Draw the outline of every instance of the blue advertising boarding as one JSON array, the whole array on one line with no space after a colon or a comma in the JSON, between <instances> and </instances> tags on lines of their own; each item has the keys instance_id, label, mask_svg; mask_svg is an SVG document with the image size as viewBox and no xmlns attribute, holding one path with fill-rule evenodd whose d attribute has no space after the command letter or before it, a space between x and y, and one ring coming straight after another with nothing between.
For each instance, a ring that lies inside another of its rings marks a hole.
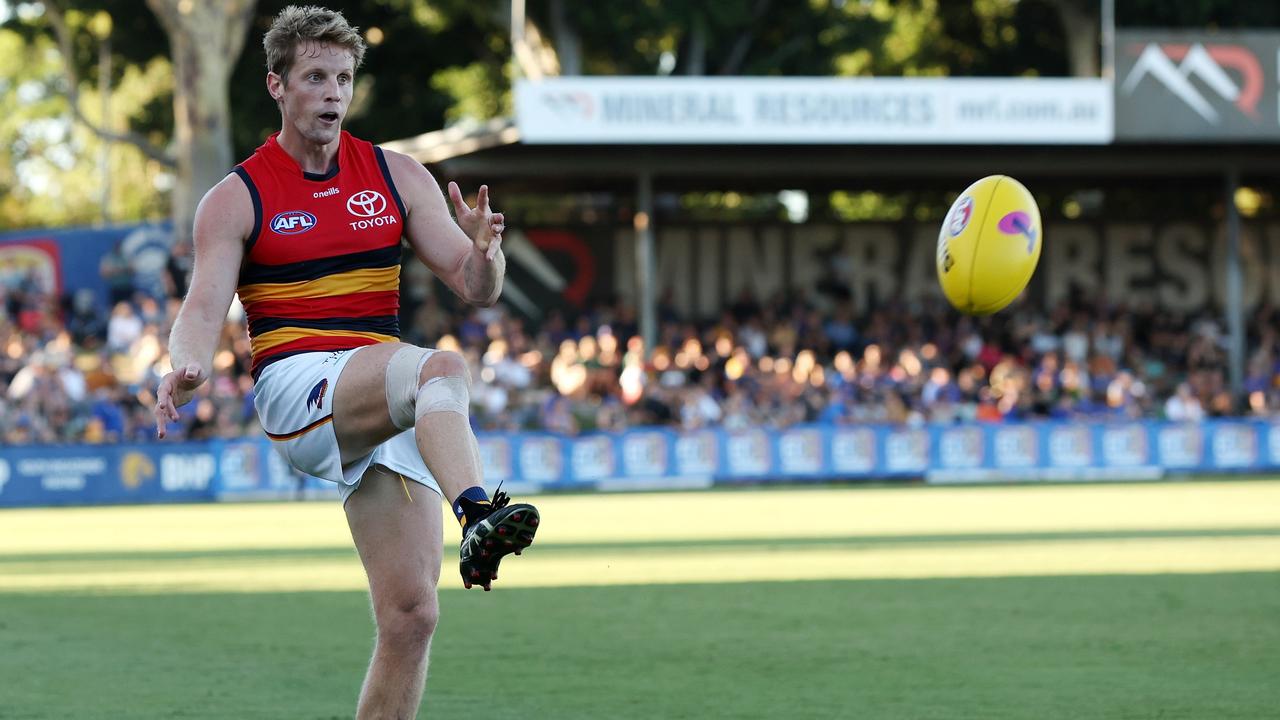
<instances>
[{"instance_id":1,"label":"blue advertising boarding","mask_svg":"<svg viewBox=\"0 0 1280 720\"><path fill-rule=\"evenodd\" d=\"M654 428L566 437L545 433L485 433L478 437L488 486L503 484L515 491L660 489L758 482L816 482L836 480L924 480L934 483L1134 480L1207 473L1280 471L1280 423L1250 420L1217 420L1194 424L1147 422L1091 424L1070 423L976 424L913 427L806 425L780 430L763 428L685 432ZM161 443L109 446L29 446L0 448L0 506L27 506L337 497L333 484L293 473L264 438L196 443Z\"/></svg>"}]
</instances>

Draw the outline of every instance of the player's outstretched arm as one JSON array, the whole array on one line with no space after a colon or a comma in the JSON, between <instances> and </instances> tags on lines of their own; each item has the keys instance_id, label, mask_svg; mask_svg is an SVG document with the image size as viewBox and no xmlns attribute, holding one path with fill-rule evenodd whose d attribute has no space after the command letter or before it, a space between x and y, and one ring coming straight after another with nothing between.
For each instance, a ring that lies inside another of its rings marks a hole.
<instances>
[{"instance_id":1,"label":"player's outstretched arm","mask_svg":"<svg viewBox=\"0 0 1280 720\"><path fill-rule=\"evenodd\" d=\"M232 299L236 290L245 240L252 231L254 213L250 194L239 176L230 175L205 194L197 210L194 226L194 264L191 285L177 316L169 340L169 352L173 370L164 376L158 386L154 412L159 438L165 437L166 423L178 419L177 408L189 402L195 391L212 373L212 358Z\"/></svg>"},{"instance_id":2,"label":"player's outstretched arm","mask_svg":"<svg viewBox=\"0 0 1280 720\"><path fill-rule=\"evenodd\" d=\"M496 213L489 207L488 188L482 185L477 193L477 205L473 208L466 204L456 183L449 183L449 191L457 216L455 221L434 177L418 162L400 153L384 150L391 173L408 215L405 221L406 235L418 258L458 295L471 304L492 306L500 296L505 270L505 258L500 247L505 220L502 213Z\"/></svg>"}]
</instances>

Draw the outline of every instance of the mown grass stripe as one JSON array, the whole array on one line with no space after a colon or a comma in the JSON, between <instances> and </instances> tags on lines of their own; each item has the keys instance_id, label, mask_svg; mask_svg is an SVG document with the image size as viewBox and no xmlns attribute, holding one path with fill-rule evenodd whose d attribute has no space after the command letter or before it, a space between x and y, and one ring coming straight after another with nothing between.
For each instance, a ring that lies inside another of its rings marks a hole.
<instances>
[{"instance_id":1,"label":"mown grass stripe","mask_svg":"<svg viewBox=\"0 0 1280 720\"><path fill-rule=\"evenodd\" d=\"M538 542L532 551L539 554L596 552L601 553L649 552L654 550L701 551L824 548L848 548L907 545L959 545L989 543L1026 543L1112 540L1280 537L1280 527L1208 528L1056 532L851 535L836 537L790 537L704 538L672 540L589 542ZM231 548L206 550L25 553L0 553L0 574L4 574L6 566L46 563L149 563L230 560L245 562L299 559L355 558L354 548L345 546Z\"/></svg>"}]
</instances>

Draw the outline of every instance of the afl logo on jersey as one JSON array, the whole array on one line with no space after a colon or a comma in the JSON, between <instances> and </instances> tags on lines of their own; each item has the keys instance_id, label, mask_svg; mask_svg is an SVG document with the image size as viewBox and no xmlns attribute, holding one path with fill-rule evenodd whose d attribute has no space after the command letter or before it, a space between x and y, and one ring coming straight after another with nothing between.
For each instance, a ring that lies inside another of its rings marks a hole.
<instances>
[{"instance_id":1,"label":"afl logo on jersey","mask_svg":"<svg viewBox=\"0 0 1280 720\"><path fill-rule=\"evenodd\" d=\"M315 227L317 220L313 214L303 211L292 210L279 213L273 217L270 223L271 230L279 234L289 235L303 233Z\"/></svg>"}]
</instances>

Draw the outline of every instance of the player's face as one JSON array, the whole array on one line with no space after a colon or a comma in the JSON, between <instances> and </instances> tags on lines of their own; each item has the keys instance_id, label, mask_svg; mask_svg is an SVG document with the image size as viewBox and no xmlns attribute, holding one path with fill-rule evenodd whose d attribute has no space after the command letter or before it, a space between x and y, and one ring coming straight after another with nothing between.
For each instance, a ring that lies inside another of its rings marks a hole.
<instances>
[{"instance_id":1,"label":"player's face","mask_svg":"<svg viewBox=\"0 0 1280 720\"><path fill-rule=\"evenodd\" d=\"M299 47L295 61L288 74L288 82L279 84L274 88L281 105L284 124L293 128L301 137L314 144L327 145L337 139L351 99L354 76L354 55L345 47L324 43L310 42Z\"/></svg>"}]
</instances>

